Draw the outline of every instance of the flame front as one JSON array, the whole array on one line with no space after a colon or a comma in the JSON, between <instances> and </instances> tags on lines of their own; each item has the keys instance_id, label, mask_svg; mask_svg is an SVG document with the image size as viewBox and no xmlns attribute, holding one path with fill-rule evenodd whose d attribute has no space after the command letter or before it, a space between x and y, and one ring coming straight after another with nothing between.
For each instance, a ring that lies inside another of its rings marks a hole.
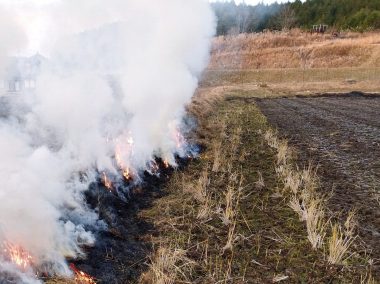
<instances>
[{"instance_id":1,"label":"flame front","mask_svg":"<svg viewBox=\"0 0 380 284\"><path fill-rule=\"evenodd\" d=\"M176 144L177 149L182 149L186 142L185 138L184 137L178 128L177 130L176 128L175 132L174 137Z\"/></svg>"},{"instance_id":2,"label":"flame front","mask_svg":"<svg viewBox=\"0 0 380 284\"><path fill-rule=\"evenodd\" d=\"M169 162L166 160L164 160L163 163L165 168L169 168L170 166Z\"/></svg>"},{"instance_id":3,"label":"flame front","mask_svg":"<svg viewBox=\"0 0 380 284\"><path fill-rule=\"evenodd\" d=\"M25 250L21 247L16 245L14 245L8 242L4 242L3 246L4 248L4 253L7 258L9 258L9 261L17 266L22 269L25 270L30 267L31 267L33 260L32 256Z\"/></svg>"},{"instance_id":4,"label":"flame front","mask_svg":"<svg viewBox=\"0 0 380 284\"><path fill-rule=\"evenodd\" d=\"M123 141L119 141L120 139L116 139L115 154L115 160L118 167L122 172L123 177L127 180L127 181L132 179L131 171L129 167L126 163L125 161L129 161L127 160L131 158L132 153L132 149L134 142L133 138L132 138L130 133L126 139L121 139Z\"/></svg>"},{"instance_id":5,"label":"flame front","mask_svg":"<svg viewBox=\"0 0 380 284\"><path fill-rule=\"evenodd\" d=\"M103 174L102 180L104 185L107 189L111 191L112 189L113 191L113 186L111 181L108 177L104 171L103 173L102 176Z\"/></svg>"},{"instance_id":6,"label":"flame front","mask_svg":"<svg viewBox=\"0 0 380 284\"><path fill-rule=\"evenodd\" d=\"M130 174L129 168L128 168L124 170L123 173L123 177L127 180L131 180L132 178Z\"/></svg>"},{"instance_id":7,"label":"flame front","mask_svg":"<svg viewBox=\"0 0 380 284\"><path fill-rule=\"evenodd\" d=\"M73 264L70 264L70 267L72 271L73 271L75 275L75 279L76 283L83 284L96 284L95 278L80 270L76 268L77 267Z\"/></svg>"}]
</instances>

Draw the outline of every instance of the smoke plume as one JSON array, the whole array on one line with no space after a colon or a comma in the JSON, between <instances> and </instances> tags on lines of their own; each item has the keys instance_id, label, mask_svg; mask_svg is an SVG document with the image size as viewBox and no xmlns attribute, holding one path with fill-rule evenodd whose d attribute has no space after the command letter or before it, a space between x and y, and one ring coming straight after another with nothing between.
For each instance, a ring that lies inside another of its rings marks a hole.
<instances>
[{"instance_id":1,"label":"smoke plume","mask_svg":"<svg viewBox=\"0 0 380 284\"><path fill-rule=\"evenodd\" d=\"M187 146L181 134L185 107L190 100L198 84L198 79L207 63L211 38L214 32L214 18L208 2L203 0L67 0L63 1L57 0L41 5L23 1L0 10L1 27L0 64L1 76L5 73L6 59L31 46L37 46L47 57L40 67L35 90L16 94L3 94L10 103L10 114L0 119L0 176L2 183L0 190L0 246L5 253L0 255L0 278L11 275L23 283L38 282L33 274L37 271L47 271L52 274L70 276L67 259L85 256L81 248L95 244L93 232L105 226L96 213L87 207L83 194L102 172L117 175L121 168L130 170L137 177L141 171L148 169L155 157L160 157L175 166L175 155L185 155ZM12 249L27 255L25 263L16 263L8 253ZM20 19L29 19L38 14L38 23L32 28L26 22L16 23Z\"/></svg>"}]
</instances>

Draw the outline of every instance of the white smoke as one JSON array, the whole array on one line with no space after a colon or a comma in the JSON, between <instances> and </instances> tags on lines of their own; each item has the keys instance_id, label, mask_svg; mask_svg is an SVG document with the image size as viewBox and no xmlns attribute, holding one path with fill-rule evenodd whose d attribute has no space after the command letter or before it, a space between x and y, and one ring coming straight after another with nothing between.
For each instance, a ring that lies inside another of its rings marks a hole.
<instances>
[{"instance_id":1,"label":"white smoke","mask_svg":"<svg viewBox=\"0 0 380 284\"><path fill-rule=\"evenodd\" d=\"M178 145L178 133L185 110L198 84L198 78L207 64L211 38L214 32L214 18L207 0L70 0L56 1L45 5L43 10L32 2L22 1L13 8L13 17L18 19L22 12L30 18L36 13L41 17L32 36L33 40L40 39L31 46L38 46L50 56L38 78L35 92L20 95L16 103L12 103L12 115L0 120L0 176L2 183L0 190L0 243L10 242L21 247L31 254L34 268L49 267L49 272L64 275L71 275L66 262L67 257L75 258L83 255L81 247L95 244L95 240L91 232L84 229L103 226L96 214L86 207L83 194L101 171L115 173L119 170L115 162L115 148L126 147L120 154L121 163L137 173L142 170L158 155L175 165L174 154L185 154L184 145ZM22 31L12 18L0 11L1 21L0 35L2 39L0 50L4 59L13 52L18 52L24 43ZM35 278L26 271L21 270L5 255L0 256L0 271L18 271L21 282L34 282ZM25 22L25 31L31 30Z\"/></svg>"},{"instance_id":2,"label":"white smoke","mask_svg":"<svg viewBox=\"0 0 380 284\"><path fill-rule=\"evenodd\" d=\"M20 25L10 12L6 7L0 7L0 17L1 21L0 30L0 36L1 40L0 49L0 76L4 76L6 65L8 61L8 56L13 52L17 52L23 48L26 43L26 35Z\"/></svg>"}]
</instances>

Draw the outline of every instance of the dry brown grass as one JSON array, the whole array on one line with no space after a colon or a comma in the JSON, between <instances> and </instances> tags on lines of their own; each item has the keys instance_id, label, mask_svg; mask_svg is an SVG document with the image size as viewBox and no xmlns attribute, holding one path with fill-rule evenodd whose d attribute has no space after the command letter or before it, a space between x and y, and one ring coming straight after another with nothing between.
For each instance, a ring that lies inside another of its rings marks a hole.
<instances>
[{"instance_id":1,"label":"dry brown grass","mask_svg":"<svg viewBox=\"0 0 380 284\"><path fill-rule=\"evenodd\" d=\"M324 205L322 200L316 198L312 198L305 207L304 219L305 219L307 231L308 238L314 250L322 247L324 243L324 239L326 234L326 227L327 223L325 219Z\"/></svg>"},{"instance_id":2,"label":"dry brown grass","mask_svg":"<svg viewBox=\"0 0 380 284\"><path fill-rule=\"evenodd\" d=\"M201 174L198 181L195 185L195 189L194 194L195 199L201 203L204 203L207 199L207 187L210 183L207 167Z\"/></svg>"},{"instance_id":3,"label":"dry brown grass","mask_svg":"<svg viewBox=\"0 0 380 284\"><path fill-rule=\"evenodd\" d=\"M346 258L345 258L347 253L355 238L351 235L342 229L342 228L339 224L335 224L333 225L332 226L332 234L330 238L329 239L329 244L328 242L329 247L328 262L332 264L342 264Z\"/></svg>"},{"instance_id":4,"label":"dry brown grass","mask_svg":"<svg viewBox=\"0 0 380 284\"><path fill-rule=\"evenodd\" d=\"M301 271L305 268L308 274L318 269L318 277L323 278L326 271L340 269L327 263L329 247L324 240L330 239L330 223L324 205L324 199L318 194L318 181L315 168L311 166L301 170L294 165L293 154L287 142L279 138L276 132L265 132L266 126L257 131L257 125L267 125L265 119L254 112L245 113L240 110L246 108L251 111L256 108L231 94L225 102L220 100L219 91L212 93L212 98L202 102L203 95L202 90L197 96L197 106L193 111L202 117L201 128L197 134L206 136L202 141L206 147L200 158L189 166L190 172L176 172L168 185L169 195L160 200L155 208L145 213L159 230L159 234L151 236L156 252L150 259L149 271L144 275L145 283L266 283L286 281L294 282L305 279L287 271ZM182 252L180 260L172 260L176 250ZM221 103L218 115L209 110ZM301 223L288 206L298 213ZM264 137L274 150L269 149L263 138ZM354 229L345 229L352 232L354 237ZM161 251L169 255L165 257Z\"/></svg>"},{"instance_id":5,"label":"dry brown grass","mask_svg":"<svg viewBox=\"0 0 380 284\"><path fill-rule=\"evenodd\" d=\"M167 238L159 236L155 242L157 247L155 256L151 258L148 272L142 278L141 283L189 283L192 271L196 266L203 265L207 267L203 283L227 283L231 279L234 246L237 239L237 217L239 213L239 204L244 180L242 174L235 169L235 158L240 155L241 133L242 129L238 127L231 131L226 129L226 117L220 117L214 118L210 117L211 111L220 101L219 92L214 92L211 97L198 93L194 100L194 104L190 108L192 113L200 119L200 127L198 131L198 136L209 136L211 132L216 134L212 141L208 139L202 140L203 144L210 149L205 157L209 162L205 162L202 170L197 178L178 173L179 178L172 180L172 188L178 188L183 194L180 199L180 203L175 205L167 203L167 210L169 216L163 218L157 225L165 224L168 231L174 230L174 234ZM209 248L208 235L213 233L214 226L221 226L220 244L216 246L213 239L213 247ZM199 255L196 265L187 258L186 250L196 251ZM200 230L204 232L198 236L191 235L193 230ZM178 213L172 215L171 211L183 206ZM202 241L196 241L192 238L204 238Z\"/></svg>"},{"instance_id":6,"label":"dry brown grass","mask_svg":"<svg viewBox=\"0 0 380 284\"><path fill-rule=\"evenodd\" d=\"M380 35L377 33L367 33L361 34L347 33L336 39L330 35L321 35L305 33L298 30L288 32L252 34L243 34L236 36L224 36L216 38L213 43L212 56L210 67L212 69L256 69L279 68L299 68L305 65L305 59L302 54L307 53L307 64L309 68L334 67L357 67L361 66L374 67L380 67L380 59L379 55L380 49Z\"/></svg>"},{"instance_id":7,"label":"dry brown grass","mask_svg":"<svg viewBox=\"0 0 380 284\"><path fill-rule=\"evenodd\" d=\"M260 190L264 188L265 188L265 182L262 174L259 170L258 172L258 178L256 182L255 181L255 185L256 189Z\"/></svg>"},{"instance_id":8,"label":"dry brown grass","mask_svg":"<svg viewBox=\"0 0 380 284\"><path fill-rule=\"evenodd\" d=\"M279 177L283 181L284 187L283 194L289 201L289 205L298 215L300 219L305 222L306 226L308 239L313 249L318 249L323 248L325 238L327 234L328 224L331 224L331 234L328 241L328 262L332 264L341 264L345 259L345 257L356 237L354 233L356 228L355 211L349 213L343 229L339 223L334 223L326 218L325 210L325 198L317 192L319 183L316 169L310 165L301 171L292 165L290 149L286 140L279 139L276 132L269 130L263 135L268 144L277 151L277 162L276 171Z\"/></svg>"},{"instance_id":9,"label":"dry brown grass","mask_svg":"<svg viewBox=\"0 0 380 284\"><path fill-rule=\"evenodd\" d=\"M271 130L268 130L264 135L264 137L267 142L272 148L276 149L277 155L277 167L276 171L284 184L284 196L289 198L289 205L299 216L300 220L304 221L306 225L308 239L315 250L322 247L324 243L324 239L326 232L326 222L325 217L324 202L323 198L319 197L315 190L317 181L316 180L316 175L311 166L300 172L297 167L292 166L291 161L291 151L286 140L278 138L277 134Z\"/></svg>"},{"instance_id":10,"label":"dry brown grass","mask_svg":"<svg viewBox=\"0 0 380 284\"><path fill-rule=\"evenodd\" d=\"M227 226L231 225L234 222L239 210L239 204L241 197L243 178L241 175L239 180L238 173L229 173L229 182L227 186L226 191L224 194L224 202L218 207L225 208L221 210L221 219L223 224Z\"/></svg>"},{"instance_id":11,"label":"dry brown grass","mask_svg":"<svg viewBox=\"0 0 380 284\"><path fill-rule=\"evenodd\" d=\"M219 171L221 166L223 163L224 156L222 152L222 143L219 141L215 141L213 144L214 159L213 164L212 170L213 172L217 172Z\"/></svg>"},{"instance_id":12,"label":"dry brown grass","mask_svg":"<svg viewBox=\"0 0 380 284\"><path fill-rule=\"evenodd\" d=\"M167 284L182 283L191 283L189 279L193 271L195 266L195 262L189 259L186 255L186 251L182 249L161 247L157 251L155 256L151 262L149 271L142 276L141 283Z\"/></svg>"},{"instance_id":13,"label":"dry brown grass","mask_svg":"<svg viewBox=\"0 0 380 284\"><path fill-rule=\"evenodd\" d=\"M372 273L367 273L366 275L362 275L360 280L360 284L376 284L378 283L375 279L371 274Z\"/></svg>"}]
</instances>

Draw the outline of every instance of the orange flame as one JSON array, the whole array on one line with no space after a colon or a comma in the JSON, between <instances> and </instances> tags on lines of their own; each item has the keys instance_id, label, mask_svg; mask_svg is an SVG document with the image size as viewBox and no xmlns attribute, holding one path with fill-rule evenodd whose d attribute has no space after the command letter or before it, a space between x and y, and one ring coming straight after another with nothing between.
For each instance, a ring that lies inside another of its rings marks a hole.
<instances>
[{"instance_id":1,"label":"orange flame","mask_svg":"<svg viewBox=\"0 0 380 284\"><path fill-rule=\"evenodd\" d=\"M120 168L123 168L123 164L124 164L121 157L121 153L120 155L121 151L120 152L119 147L116 147L115 155L115 159L117 164Z\"/></svg>"},{"instance_id":2,"label":"orange flame","mask_svg":"<svg viewBox=\"0 0 380 284\"><path fill-rule=\"evenodd\" d=\"M12 263L24 270L25 270L32 265L33 258L32 257L28 252L21 247L7 242L4 242L4 252L9 258Z\"/></svg>"},{"instance_id":3,"label":"orange flame","mask_svg":"<svg viewBox=\"0 0 380 284\"><path fill-rule=\"evenodd\" d=\"M181 132L177 129L175 131L174 139L175 137L176 145L177 149L179 149L183 147L185 143L185 139Z\"/></svg>"},{"instance_id":4,"label":"orange flame","mask_svg":"<svg viewBox=\"0 0 380 284\"><path fill-rule=\"evenodd\" d=\"M103 172L102 175L103 175L102 180L104 185L107 189L111 191L113 190L113 186L111 181L107 176L105 172Z\"/></svg>"},{"instance_id":5,"label":"orange flame","mask_svg":"<svg viewBox=\"0 0 380 284\"><path fill-rule=\"evenodd\" d=\"M165 168L169 168L170 166L169 162L166 160L164 160L163 163Z\"/></svg>"},{"instance_id":6,"label":"orange flame","mask_svg":"<svg viewBox=\"0 0 380 284\"><path fill-rule=\"evenodd\" d=\"M128 168L126 168L123 172L123 176L127 181L132 179L130 172Z\"/></svg>"},{"instance_id":7,"label":"orange flame","mask_svg":"<svg viewBox=\"0 0 380 284\"><path fill-rule=\"evenodd\" d=\"M80 284L96 284L95 278L76 268L77 267L73 264L70 264L70 268L71 268L75 275L75 281Z\"/></svg>"},{"instance_id":8,"label":"orange flame","mask_svg":"<svg viewBox=\"0 0 380 284\"><path fill-rule=\"evenodd\" d=\"M128 166L126 165L125 160L126 159L131 155L132 150L132 146L134 142L132 137L127 137L127 139L125 139L123 143L118 142L116 145L115 150L115 157L116 163L119 168L122 172L123 177L127 180L127 181L132 179L131 171L130 170Z\"/></svg>"}]
</instances>

